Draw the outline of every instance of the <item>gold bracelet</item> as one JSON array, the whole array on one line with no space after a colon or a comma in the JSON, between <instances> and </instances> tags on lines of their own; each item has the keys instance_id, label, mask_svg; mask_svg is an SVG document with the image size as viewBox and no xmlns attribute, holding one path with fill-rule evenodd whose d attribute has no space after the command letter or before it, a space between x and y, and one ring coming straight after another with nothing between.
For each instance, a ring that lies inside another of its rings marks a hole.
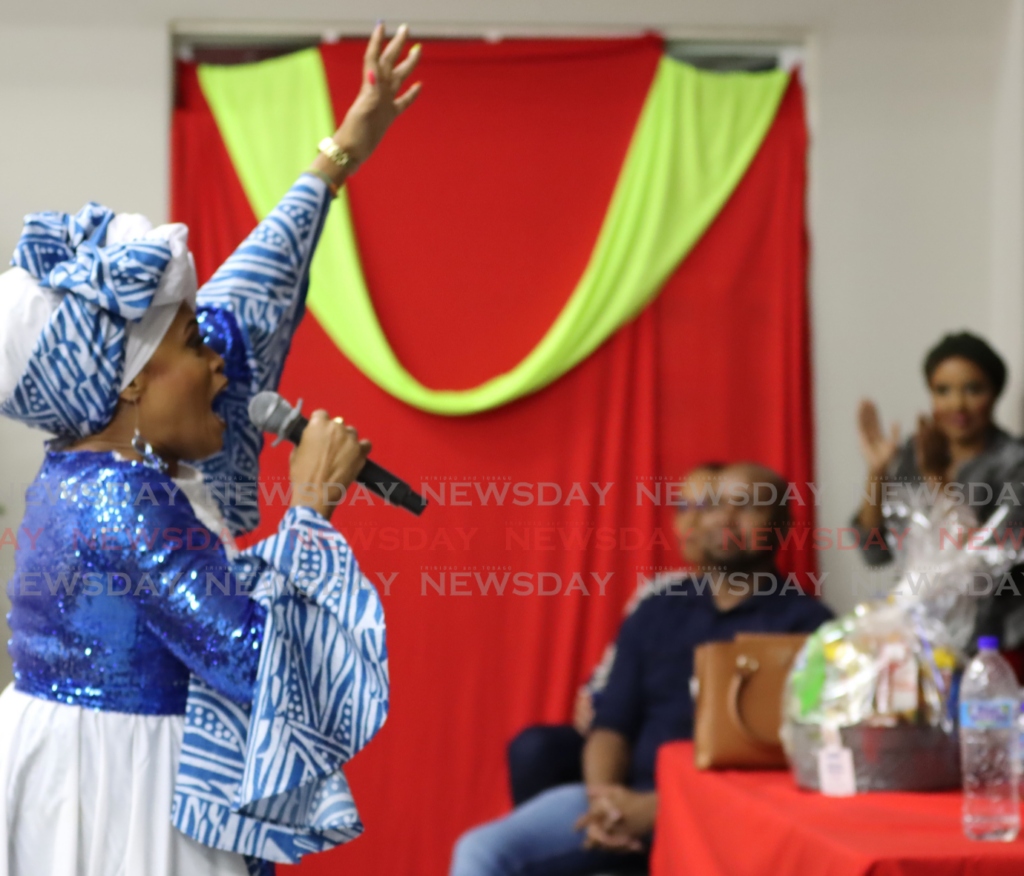
<instances>
[{"instance_id":1,"label":"gold bracelet","mask_svg":"<svg viewBox=\"0 0 1024 876\"><path fill-rule=\"evenodd\" d=\"M342 169L348 169L354 163L350 155L336 144L331 137L325 137L319 144L319 151Z\"/></svg>"}]
</instances>

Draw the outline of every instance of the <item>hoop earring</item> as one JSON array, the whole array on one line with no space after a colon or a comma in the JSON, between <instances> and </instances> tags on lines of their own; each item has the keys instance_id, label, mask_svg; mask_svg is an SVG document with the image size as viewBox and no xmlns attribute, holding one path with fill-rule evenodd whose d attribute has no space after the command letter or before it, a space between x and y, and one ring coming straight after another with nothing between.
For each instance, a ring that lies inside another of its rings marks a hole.
<instances>
[{"instance_id":1,"label":"hoop earring","mask_svg":"<svg viewBox=\"0 0 1024 876\"><path fill-rule=\"evenodd\" d=\"M139 416L138 401L134 402L136 423L134 431L134 435L130 442L132 449L142 457L144 463L156 469L162 473L166 473L168 469L167 463L157 454L151 444L142 437L139 428Z\"/></svg>"}]
</instances>

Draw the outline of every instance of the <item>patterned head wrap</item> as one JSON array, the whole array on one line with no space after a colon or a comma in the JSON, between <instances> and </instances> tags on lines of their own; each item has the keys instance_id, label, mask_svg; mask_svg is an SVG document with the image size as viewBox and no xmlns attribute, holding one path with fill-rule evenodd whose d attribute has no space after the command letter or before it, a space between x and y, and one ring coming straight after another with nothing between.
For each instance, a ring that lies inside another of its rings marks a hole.
<instances>
[{"instance_id":1,"label":"patterned head wrap","mask_svg":"<svg viewBox=\"0 0 1024 876\"><path fill-rule=\"evenodd\" d=\"M11 262L14 268L0 275L0 413L64 438L82 438L103 428L113 416L120 392L139 373L162 339L183 301L195 305L197 282L187 243L187 227L179 224L154 227L141 215L119 214L92 202L74 215L49 211L26 216L22 235Z\"/></svg>"}]
</instances>

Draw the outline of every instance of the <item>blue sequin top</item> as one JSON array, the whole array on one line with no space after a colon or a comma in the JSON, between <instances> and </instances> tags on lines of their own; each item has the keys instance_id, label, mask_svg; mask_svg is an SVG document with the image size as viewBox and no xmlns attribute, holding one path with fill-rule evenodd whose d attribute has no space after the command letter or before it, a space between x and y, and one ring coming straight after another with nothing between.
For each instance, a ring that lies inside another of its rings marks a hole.
<instances>
[{"instance_id":1,"label":"blue sequin top","mask_svg":"<svg viewBox=\"0 0 1024 876\"><path fill-rule=\"evenodd\" d=\"M180 488L166 475L142 463L122 461L109 452L48 452L40 473L27 492L23 531L15 573L7 588L12 602L10 651L14 660L16 689L33 695L105 710L145 714L184 714L191 671L234 702L250 702L266 615L264 609L249 597L252 587L245 564L230 563L218 538L199 521Z\"/></svg>"},{"instance_id":2,"label":"blue sequin top","mask_svg":"<svg viewBox=\"0 0 1024 876\"><path fill-rule=\"evenodd\" d=\"M151 467L100 452L51 452L30 489L10 590L16 687L35 696L96 709L185 717L170 822L196 842L248 857L250 872L269 873L266 860L290 863L358 836L363 827L342 767L378 733L389 711L389 678L383 605L342 535L312 509L297 507L285 511L276 533L234 556L201 521L212 519L202 495L193 506L176 483ZM255 528L259 515L255 500L262 435L249 424L246 407L253 392L276 388L295 327L303 313L309 265L331 198L324 181L304 174L198 294L198 319L206 342L224 357L229 385L214 404L227 425L223 451L194 465L201 470L231 536Z\"/></svg>"}]
</instances>

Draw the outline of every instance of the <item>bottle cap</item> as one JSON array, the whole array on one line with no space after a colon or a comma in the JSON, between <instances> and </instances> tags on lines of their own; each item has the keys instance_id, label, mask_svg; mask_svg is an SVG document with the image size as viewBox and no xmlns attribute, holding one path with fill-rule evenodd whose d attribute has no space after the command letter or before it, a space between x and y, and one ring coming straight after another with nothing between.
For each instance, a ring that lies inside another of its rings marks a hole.
<instances>
[{"instance_id":1,"label":"bottle cap","mask_svg":"<svg viewBox=\"0 0 1024 876\"><path fill-rule=\"evenodd\" d=\"M979 650L998 650L999 646L999 641L997 636L980 636L977 642Z\"/></svg>"}]
</instances>

